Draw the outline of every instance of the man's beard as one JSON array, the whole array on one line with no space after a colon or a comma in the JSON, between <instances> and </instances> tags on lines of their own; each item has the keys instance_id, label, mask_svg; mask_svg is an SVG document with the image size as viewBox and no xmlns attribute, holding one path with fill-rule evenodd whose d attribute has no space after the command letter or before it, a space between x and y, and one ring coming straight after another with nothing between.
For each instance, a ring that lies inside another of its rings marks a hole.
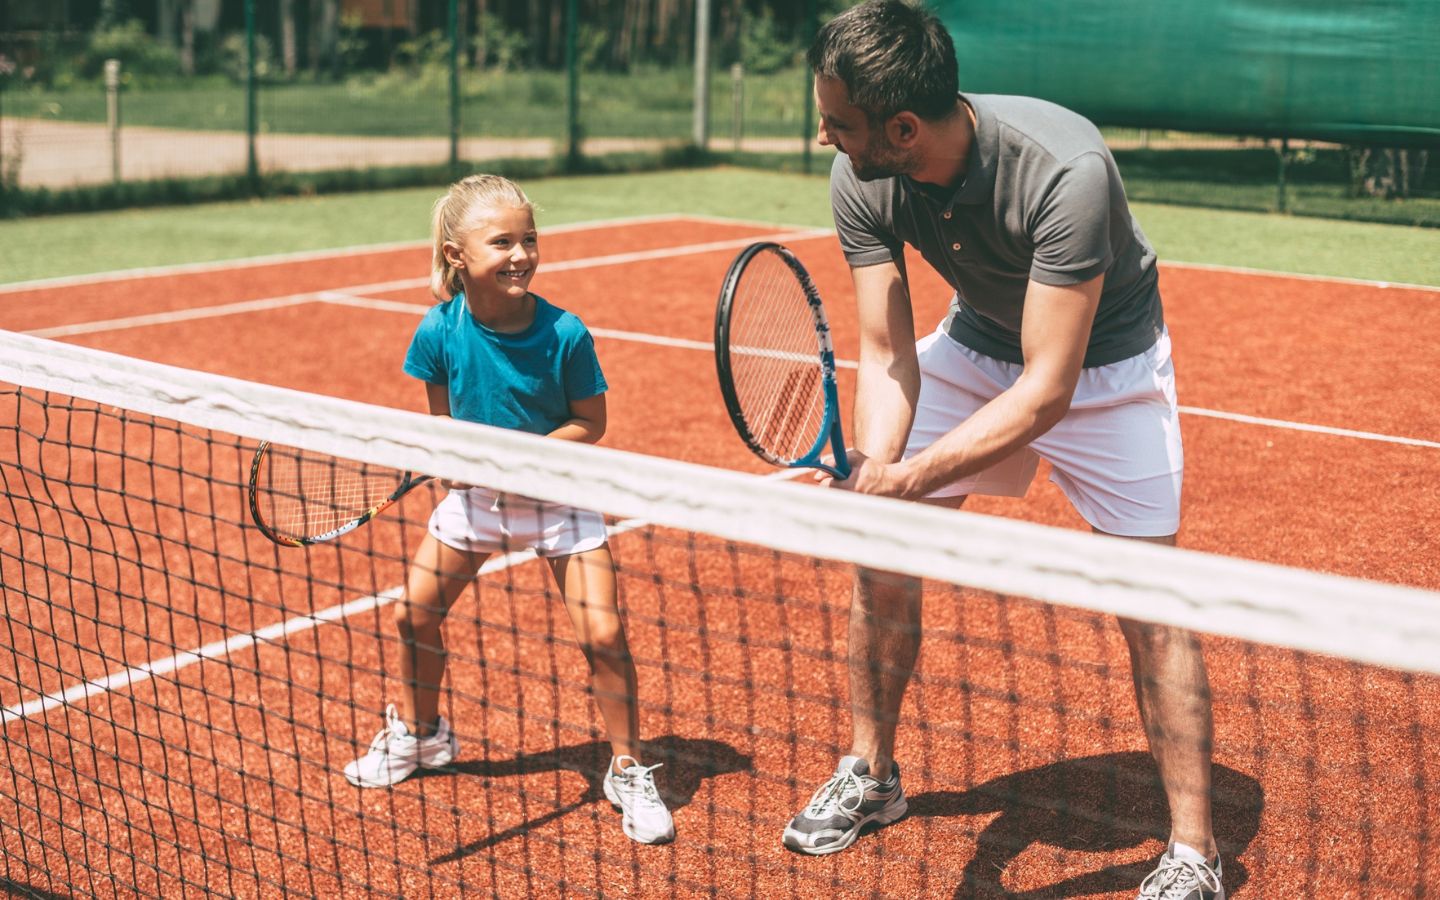
<instances>
[{"instance_id":1,"label":"man's beard","mask_svg":"<svg viewBox=\"0 0 1440 900\"><path fill-rule=\"evenodd\" d=\"M858 161L852 154L850 161L856 176L860 181L871 181L894 177L909 173L911 167L909 159L900 151L881 139L871 141L865 149L865 158Z\"/></svg>"}]
</instances>

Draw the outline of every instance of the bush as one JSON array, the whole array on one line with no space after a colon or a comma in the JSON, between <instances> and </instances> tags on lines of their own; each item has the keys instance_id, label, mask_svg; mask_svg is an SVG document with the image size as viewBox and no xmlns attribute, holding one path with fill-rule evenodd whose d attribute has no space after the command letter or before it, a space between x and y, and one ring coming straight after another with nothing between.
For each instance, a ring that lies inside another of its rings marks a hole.
<instances>
[{"instance_id":1,"label":"bush","mask_svg":"<svg viewBox=\"0 0 1440 900\"><path fill-rule=\"evenodd\" d=\"M225 36L220 45L218 54L220 71L237 83L244 83L247 76L247 40L244 32L235 32ZM267 36L257 33L254 38L255 58L255 75L259 82L273 82L283 77L283 72L277 61L272 43Z\"/></svg>"},{"instance_id":2,"label":"bush","mask_svg":"<svg viewBox=\"0 0 1440 900\"><path fill-rule=\"evenodd\" d=\"M741 41L741 58L747 71L757 74L769 74L797 64L804 53L798 44L782 35L771 12L767 10L760 15L747 17L744 24L744 31Z\"/></svg>"},{"instance_id":3,"label":"bush","mask_svg":"<svg viewBox=\"0 0 1440 900\"><path fill-rule=\"evenodd\" d=\"M477 35L473 40L472 58L478 67L509 70L523 63L529 51L529 42L523 33L508 29L498 16L488 14L480 18Z\"/></svg>"},{"instance_id":4,"label":"bush","mask_svg":"<svg viewBox=\"0 0 1440 900\"><path fill-rule=\"evenodd\" d=\"M123 71L130 79L146 81L180 75L179 55L172 49L159 43L147 34L142 23L137 20L130 20L119 24L98 29L92 34L79 62L79 74L85 78L97 78L102 76L106 59L119 59Z\"/></svg>"}]
</instances>

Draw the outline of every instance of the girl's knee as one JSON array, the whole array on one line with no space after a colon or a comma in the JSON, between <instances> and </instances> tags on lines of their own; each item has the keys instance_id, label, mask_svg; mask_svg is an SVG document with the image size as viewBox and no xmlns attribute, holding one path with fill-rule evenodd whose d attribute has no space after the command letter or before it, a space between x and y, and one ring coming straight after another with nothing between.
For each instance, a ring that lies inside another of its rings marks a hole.
<instances>
[{"instance_id":1,"label":"girl's knee","mask_svg":"<svg viewBox=\"0 0 1440 900\"><path fill-rule=\"evenodd\" d=\"M392 612L393 621L402 638L412 640L419 636L439 629L445 617L444 611L430 606L406 600L402 600L394 605Z\"/></svg>"}]
</instances>

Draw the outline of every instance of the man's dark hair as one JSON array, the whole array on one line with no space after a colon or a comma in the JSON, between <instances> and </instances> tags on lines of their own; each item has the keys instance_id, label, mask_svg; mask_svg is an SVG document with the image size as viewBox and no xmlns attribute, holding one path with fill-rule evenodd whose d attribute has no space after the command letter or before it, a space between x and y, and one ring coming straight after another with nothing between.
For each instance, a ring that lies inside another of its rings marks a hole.
<instances>
[{"instance_id":1,"label":"man's dark hair","mask_svg":"<svg viewBox=\"0 0 1440 900\"><path fill-rule=\"evenodd\" d=\"M865 112L872 122L881 122L902 111L910 111L924 119L939 120L955 110L958 90L958 68L952 38L937 17L923 8L900 0L869 0L844 12L821 27L806 57L813 74L845 83L851 103Z\"/></svg>"}]
</instances>

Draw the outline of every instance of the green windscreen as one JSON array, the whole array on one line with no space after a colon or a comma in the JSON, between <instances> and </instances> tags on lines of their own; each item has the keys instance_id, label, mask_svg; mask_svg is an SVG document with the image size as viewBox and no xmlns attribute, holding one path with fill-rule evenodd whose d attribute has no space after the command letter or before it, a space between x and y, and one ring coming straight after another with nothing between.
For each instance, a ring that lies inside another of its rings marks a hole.
<instances>
[{"instance_id":1,"label":"green windscreen","mask_svg":"<svg viewBox=\"0 0 1440 900\"><path fill-rule=\"evenodd\" d=\"M1027 0L1023 3L933 0L930 5L949 27L956 44L962 91L1035 95L1070 107L1103 125L1246 134L1400 146L1440 145L1440 0Z\"/></svg>"}]
</instances>

